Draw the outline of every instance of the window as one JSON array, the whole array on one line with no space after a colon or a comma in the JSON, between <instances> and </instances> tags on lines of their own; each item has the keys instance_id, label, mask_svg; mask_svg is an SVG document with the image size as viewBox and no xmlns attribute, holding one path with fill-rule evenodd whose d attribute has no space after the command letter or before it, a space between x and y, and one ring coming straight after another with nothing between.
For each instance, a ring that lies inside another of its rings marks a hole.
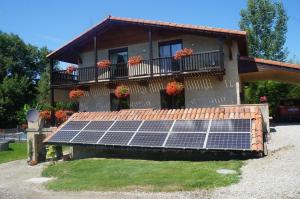
<instances>
[{"instance_id":1,"label":"window","mask_svg":"<svg viewBox=\"0 0 300 199\"><path fill-rule=\"evenodd\" d=\"M127 66L128 56L128 48L120 48L122 49L118 49L110 50L109 53L109 58L112 64L112 69L111 73L112 77L119 77L128 76L128 70Z\"/></svg>"},{"instance_id":2,"label":"window","mask_svg":"<svg viewBox=\"0 0 300 199\"><path fill-rule=\"evenodd\" d=\"M180 40L177 40L173 41L163 42L159 43L159 57L161 58L160 61L160 72L165 72L178 71L179 69L179 62L171 58L175 55L175 54L177 51L182 49L182 41Z\"/></svg>"},{"instance_id":3,"label":"window","mask_svg":"<svg viewBox=\"0 0 300 199\"><path fill-rule=\"evenodd\" d=\"M122 109L129 109L130 107L130 96L129 96L126 98L117 98L114 93L111 93L110 95L110 99L111 111L118 111Z\"/></svg>"},{"instance_id":4,"label":"window","mask_svg":"<svg viewBox=\"0 0 300 199\"><path fill-rule=\"evenodd\" d=\"M184 89L179 95L173 96L171 96L166 93L165 89L164 89L160 91L161 99L161 109L176 109L185 108L185 94Z\"/></svg>"}]
</instances>

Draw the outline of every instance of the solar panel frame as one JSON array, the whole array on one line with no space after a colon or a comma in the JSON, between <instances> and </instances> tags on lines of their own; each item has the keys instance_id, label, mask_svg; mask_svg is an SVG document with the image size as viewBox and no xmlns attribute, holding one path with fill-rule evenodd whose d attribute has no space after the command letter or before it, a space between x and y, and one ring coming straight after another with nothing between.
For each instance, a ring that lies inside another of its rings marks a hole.
<instances>
[{"instance_id":1,"label":"solar panel frame","mask_svg":"<svg viewBox=\"0 0 300 199\"><path fill-rule=\"evenodd\" d=\"M54 143L67 143L75 137L73 136L75 136L81 131L74 131L76 130L71 131L67 130L61 130L59 131L52 136L48 141L49 143L53 142Z\"/></svg>"},{"instance_id":2,"label":"solar panel frame","mask_svg":"<svg viewBox=\"0 0 300 199\"><path fill-rule=\"evenodd\" d=\"M211 120L176 120L174 126L172 130L172 132L180 132L178 133L187 132L206 132L208 128L209 122Z\"/></svg>"},{"instance_id":3,"label":"solar panel frame","mask_svg":"<svg viewBox=\"0 0 300 199\"><path fill-rule=\"evenodd\" d=\"M106 131L111 127L114 122L115 121L92 121L82 130L93 131Z\"/></svg>"},{"instance_id":4,"label":"solar panel frame","mask_svg":"<svg viewBox=\"0 0 300 199\"><path fill-rule=\"evenodd\" d=\"M251 133L237 133L220 132L216 133L212 133L208 135L208 139L205 148L210 149L217 149L236 150L250 150L251 148Z\"/></svg>"},{"instance_id":5,"label":"solar panel frame","mask_svg":"<svg viewBox=\"0 0 300 199\"><path fill-rule=\"evenodd\" d=\"M243 132L248 132L248 134L251 130L251 119L226 119L224 120L211 120L211 127L209 132L211 133L218 132L225 132L234 133L234 132L238 133Z\"/></svg>"},{"instance_id":6,"label":"solar panel frame","mask_svg":"<svg viewBox=\"0 0 300 199\"><path fill-rule=\"evenodd\" d=\"M164 132L154 132L156 133L148 132L137 132L134 136L129 145L130 146L148 147L163 147L164 142L167 137L168 133Z\"/></svg>"},{"instance_id":7,"label":"solar panel frame","mask_svg":"<svg viewBox=\"0 0 300 199\"><path fill-rule=\"evenodd\" d=\"M181 148L186 149L184 148L195 149L203 149L204 142L206 137L206 133L171 133L168 138L165 145L166 148Z\"/></svg>"},{"instance_id":8,"label":"solar panel frame","mask_svg":"<svg viewBox=\"0 0 300 199\"><path fill-rule=\"evenodd\" d=\"M131 131L135 132L138 128L140 125L142 121L137 120L133 120L129 121L128 119L128 121L124 120L125 121L117 121L113 124L109 130L110 131L115 131L113 132L120 131L124 131L128 132Z\"/></svg>"},{"instance_id":9,"label":"solar panel frame","mask_svg":"<svg viewBox=\"0 0 300 199\"><path fill-rule=\"evenodd\" d=\"M71 140L70 139L70 143L87 144L97 144L98 140L102 137L105 132L101 131L88 131L84 130L80 132Z\"/></svg>"},{"instance_id":10,"label":"solar panel frame","mask_svg":"<svg viewBox=\"0 0 300 199\"><path fill-rule=\"evenodd\" d=\"M140 132L169 132L174 122L173 120L151 120L147 121L144 121L140 128L139 129Z\"/></svg>"},{"instance_id":11,"label":"solar panel frame","mask_svg":"<svg viewBox=\"0 0 300 199\"><path fill-rule=\"evenodd\" d=\"M112 131L108 131L110 132L106 132L106 133L101 139L98 143L98 144L103 145L122 145L126 146L133 136L134 134L134 132L128 132Z\"/></svg>"},{"instance_id":12,"label":"solar panel frame","mask_svg":"<svg viewBox=\"0 0 300 199\"><path fill-rule=\"evenodd\" d=\"M90 121L70 121L64 125L60 130L76 131L79 131L83 129Z\"/></svg>"}]
</instances>

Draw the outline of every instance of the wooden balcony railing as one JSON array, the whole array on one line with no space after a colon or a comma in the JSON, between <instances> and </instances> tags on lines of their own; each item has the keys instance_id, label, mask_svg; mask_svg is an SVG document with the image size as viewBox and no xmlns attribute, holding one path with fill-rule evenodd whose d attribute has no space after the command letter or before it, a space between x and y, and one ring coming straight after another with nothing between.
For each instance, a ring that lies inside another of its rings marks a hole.
<instances>
[{"instance_id":1,"label":"wooden balcony railing","mask_svg":"<svg viewBox=\"0 0 300 199\"><path fill-rule=\"evenodd\" d=\"M65 70L55 71L53 73L53 85L56 85L72 83L85 82L95 81L95 72L98 72L98 77L97 81L118 79L136 77L147 77L164 75L169 74L174 74L200 72L205 72L224 71L224 63L223 52L218 50L214 51L205 52L194 54L190 56L181 58L180 60L176 60L172 57L160 58L149 60L144 60L138 64L133 66L128 66L128 63L118 64L112 64L109 68L105 69L95 68L95 66L85 67L81 67L71 74L67 74Z\"/></svg>"}]
</instances>

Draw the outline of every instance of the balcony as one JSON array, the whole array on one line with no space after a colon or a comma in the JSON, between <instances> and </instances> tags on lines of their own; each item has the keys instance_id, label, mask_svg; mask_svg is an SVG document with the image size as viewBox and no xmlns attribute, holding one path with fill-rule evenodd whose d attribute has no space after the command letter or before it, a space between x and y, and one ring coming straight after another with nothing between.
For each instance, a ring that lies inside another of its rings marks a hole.
<instances>
[{"instance_id":1,"label":"balcony","mask_svg":"<svg viewBox=\"0 0 300 199\"><path fill-rule=\"evenodd\" d=\"M106 69L101 69L94 66L85 67L81 67L71 74L67 74L65 70L53 71L52 78L53 78L52 83L53 86L81 84L87 83L100 82L106 82L118 80L131 79L142 79L156 77L176 75L183 75L199 73L207 73L215 75L221 78L225 74L223 52L219 50L214 51L204 52L191 55L191 56L176 60L172 57L149 59L151 60L144 60L137 65L132 66L128 66L126 63L122 64L115 64Z\"/></svg>"}]
</instances>

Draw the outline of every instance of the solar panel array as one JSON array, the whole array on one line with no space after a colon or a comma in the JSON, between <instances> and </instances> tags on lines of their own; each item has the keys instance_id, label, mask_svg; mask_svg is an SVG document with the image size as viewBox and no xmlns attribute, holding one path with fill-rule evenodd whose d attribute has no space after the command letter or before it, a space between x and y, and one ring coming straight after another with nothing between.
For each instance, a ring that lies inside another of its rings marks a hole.
<instances>
[{"instance_id":1,"label":"solar panel array","mask_svg":"<svg viewBox=\"0 0 300 199\"><path fill-rule=\"evenodd\" d=\"M99 145L103 145L143 147L175 148L178 149L220 149L243 150L251 150L251 119L226 119L224 120L169 120L147 121L70 121L59 130L55 135L51 137L48 143L88 144Z\"/></svg>"}]
</instances>

